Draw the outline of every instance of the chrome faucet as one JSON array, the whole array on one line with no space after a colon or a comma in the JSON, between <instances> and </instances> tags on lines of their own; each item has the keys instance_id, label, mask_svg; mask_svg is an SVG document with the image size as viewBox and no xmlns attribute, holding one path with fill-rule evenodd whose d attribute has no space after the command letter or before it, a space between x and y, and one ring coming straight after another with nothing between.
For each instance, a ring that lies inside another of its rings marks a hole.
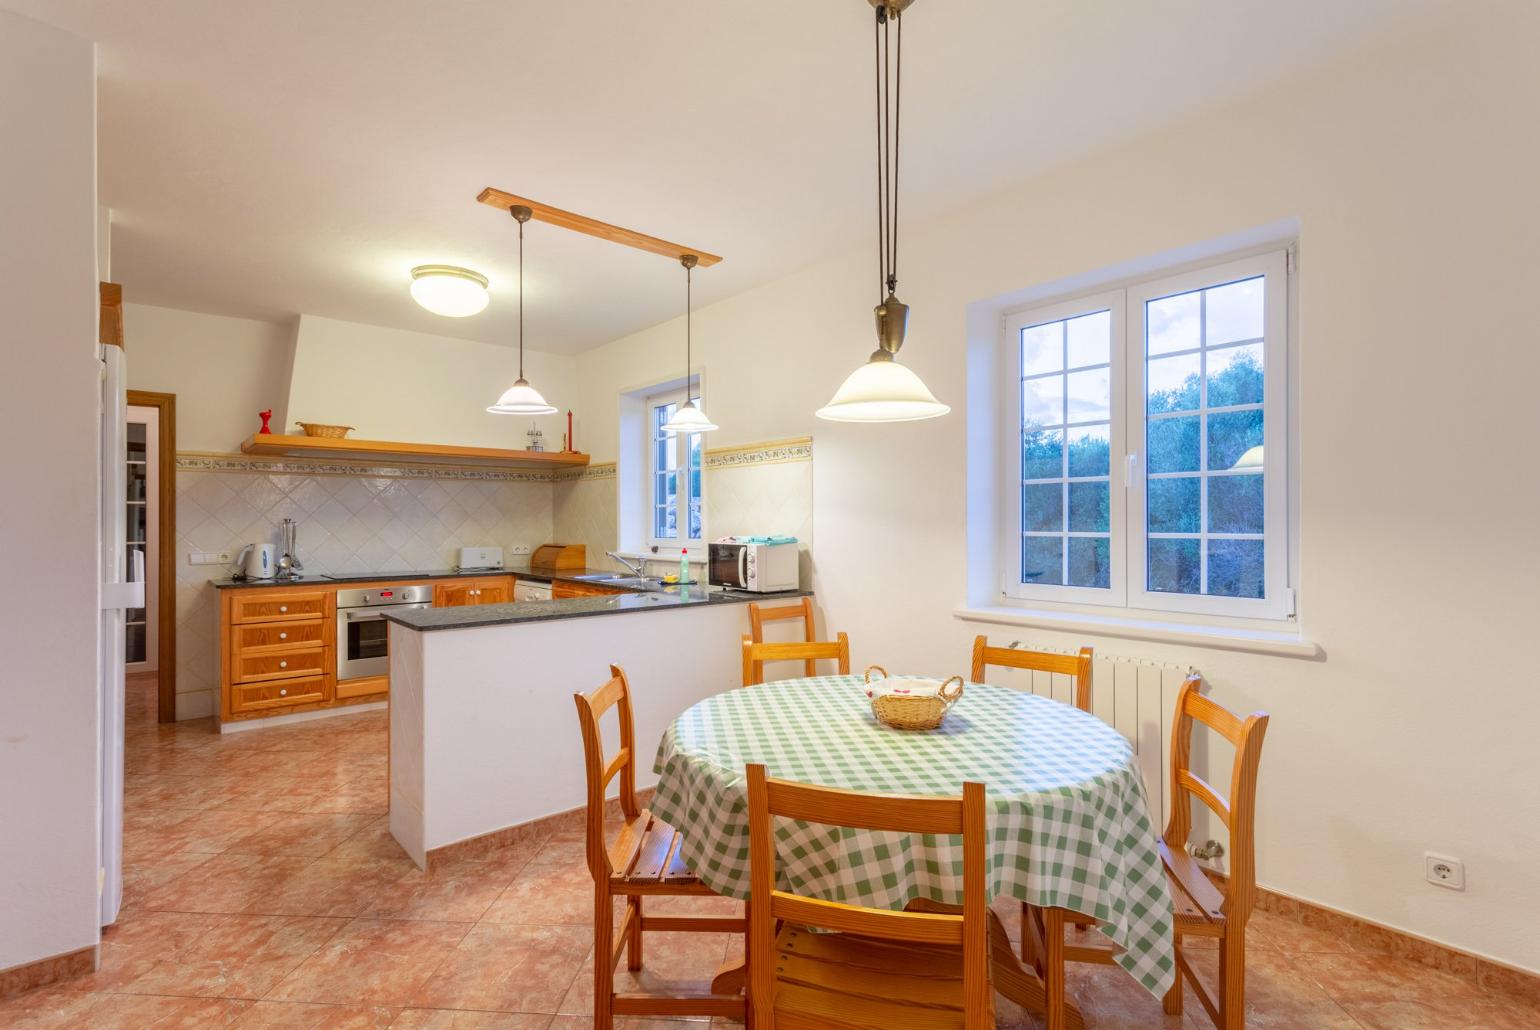
<instances>
[{"instance_id":1,"label":"chrome faucet","mask_svg":"<svg viewBox=\"0 0 1540 1030\"><path fill-rule=\"evenodd\" d=\"M646 578L645 568L646 564L646 559L640 559L634 564L625 557L614 551L607 551L607 555L626 567L632 574L638 578Z\"/></svg>"}]
</instances>

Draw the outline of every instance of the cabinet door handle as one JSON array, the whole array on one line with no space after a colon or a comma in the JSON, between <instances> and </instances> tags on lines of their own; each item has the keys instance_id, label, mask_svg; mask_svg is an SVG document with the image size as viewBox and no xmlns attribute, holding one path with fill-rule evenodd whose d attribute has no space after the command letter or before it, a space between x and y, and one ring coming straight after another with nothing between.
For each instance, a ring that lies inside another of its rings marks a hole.
<instances>
[{"instance_id":1,"label":"cabinet door handle","mask_svg":"<svg viewBox=\"0 0 1540 1030\"><path fill-rule=\"evenodd\" d=\"M286 660L281 660L279 663L279 668L287 668L288 664Z\"/></svg>"},{"instance_id":2,"label":"cabinet door handle","mask_svg":"<svg viewBox=\"0 0 1540 1030\"><path fill-rule=\"evenodd\" d=\"M285 613L288 611L288 607L286 605L282 605L278 608L280 613Z\"/></svg>"},{"instance_id":3,"label":"cabinet door handle","mask_svg":"<svg viewBox=\"0 0 1540 1030\"><path fill-rule=\"evenodd\" d=\"M279 694L282 697L287 696L287 689L280 689Z\"/></svg>"},{"instance_id":4,"label":"cabinet door handle","mask_svg":"<svg viewBox=\"0 0 1540 1030\"><path fill-rule=\"evenodd\" d=\"M287 632L280 632L278 636L281 641L287 639Z\"/></svg>"}]
</instances>

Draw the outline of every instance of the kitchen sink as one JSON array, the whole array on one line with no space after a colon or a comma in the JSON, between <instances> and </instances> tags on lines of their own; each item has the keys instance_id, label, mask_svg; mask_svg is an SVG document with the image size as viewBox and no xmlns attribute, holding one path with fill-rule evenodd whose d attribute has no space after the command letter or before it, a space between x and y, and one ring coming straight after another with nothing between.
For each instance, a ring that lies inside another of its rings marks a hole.
<instances>
[{"instance_id":1,"label":"kitchen sink","mask_svg":"<svg viewBox=\"0 0 1540 1030\"><path fill-rule=\"evenodd\" d=\"M569 577L575 581L593 582L605 582L638 578L625 573L613 572L609 573L592 573Z\"/></svg>"}]
</instances>

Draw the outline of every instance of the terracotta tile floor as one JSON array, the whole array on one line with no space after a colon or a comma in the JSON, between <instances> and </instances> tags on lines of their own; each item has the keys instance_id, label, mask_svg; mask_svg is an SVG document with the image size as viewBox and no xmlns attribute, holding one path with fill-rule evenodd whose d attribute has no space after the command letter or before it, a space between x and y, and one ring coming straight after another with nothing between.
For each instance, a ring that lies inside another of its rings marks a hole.
<instances>
[{"instance_id":1,"label":"terracotta tile floor","mask_svg":"<svg viewBox=\"0 0 1540 1030\"><path fill-rule=\"evenodd\" d=\"M551 839L423 874L401 853L386 829L385 715L379 712L220 737L209 720L160 727L153 720L153 684L135 681L130 688L125 849L125 905L119 922L104 933L101 970L88 977L0 1002L0 1027L235 1027L573 1030L591 1025L590 885L579 840ZM1377 954L1357 952L1340 939L1260 912L1251 925L1248 1026L1261 1027L1485 1028L1540 1027L1540 1011L1483 991L1469 981ZM1157 1003L1116 969L1079 967L1071 971L1071 989L1092 1027L1208 1026L1190 993L1186 1019L1165 1020ZM741 946L726 935L649 935L644 983L702 981ZM733 910L730 902L678 901L654 904L654 911ZM629 1020L618 1025L651 1030L700 1030L699 1021ZM1000 1026L1034 1027L1040 1024L1001 1004Z\"/></svg>"}]
</instances>

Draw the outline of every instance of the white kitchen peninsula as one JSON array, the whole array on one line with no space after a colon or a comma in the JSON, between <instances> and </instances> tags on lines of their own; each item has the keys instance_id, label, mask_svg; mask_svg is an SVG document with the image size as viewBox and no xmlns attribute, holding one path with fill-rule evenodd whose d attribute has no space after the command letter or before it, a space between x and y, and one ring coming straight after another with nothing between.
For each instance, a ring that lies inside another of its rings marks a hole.
<instances>
[{"instance_id":1,"label":"white kitchen peninsula","mask_svg":"<svg viewBox=\"0 0 1540 1030\"><path fill-rule=\"evenodd\" d=\"M611 663L626 668L634 694L638 787L652 786L652 751L670 720L697 701L741 683L741 638L749 630L746 602L755 598L704 593L699 587L598 597L390 613L390 830L418 866L436 849L581 807L586 797L583 751L572 694L592 691L608 680ZM606 726L607 747L613 754L615 726Z\"/></svg>"}]
</instances>

